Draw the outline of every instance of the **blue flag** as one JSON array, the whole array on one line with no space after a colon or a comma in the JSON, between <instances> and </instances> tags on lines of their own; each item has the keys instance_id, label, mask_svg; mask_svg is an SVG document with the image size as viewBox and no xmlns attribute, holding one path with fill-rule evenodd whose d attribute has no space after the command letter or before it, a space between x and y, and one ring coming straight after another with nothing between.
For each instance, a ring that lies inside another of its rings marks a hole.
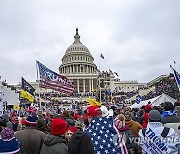
<instances>
[{"instance_id":1,"label":"blue flag","mask_svg":"<svg viewBox=\"0 0 180 154\"><path fill-rule=\"evenodd\" d=\"M89 126L86 131L91 138L92 141L94 145L95 154L126 154L128 153L123 139L122 136L117 130L113 123L113 117L103 117L99 118L94 118L89 125Z\"/></svg>"},{"instance_id":2,"label":"blue flag","mask_svg":"<svg viewBox=\"0 0 180 154\"><path fill-rule=\"evenodd\" d=\"M111 94L110 90L105 89L105 95L110 95Z\"/></svg>"},{"instance_id":3,"label":"blue flag","mask_svg":"<svg viewBox=\"0 0 180 154\"><path fill-rule=\"evenodd\" d=\"M180 93L180 76L176 70L171 66L171 67L173 71L174 76L176 80L176 82Z\"/></svg>"},{"instance_id":4,"label":"blue flag","mask_svg":"<svg viewBox=\"0 0 180 154\"><path fill-rule=\"evenodd\" d=\"M136 98L136 103L138 104L142 101L142 97L139 95L137 95Z\"/></svg>"}]
</instances>

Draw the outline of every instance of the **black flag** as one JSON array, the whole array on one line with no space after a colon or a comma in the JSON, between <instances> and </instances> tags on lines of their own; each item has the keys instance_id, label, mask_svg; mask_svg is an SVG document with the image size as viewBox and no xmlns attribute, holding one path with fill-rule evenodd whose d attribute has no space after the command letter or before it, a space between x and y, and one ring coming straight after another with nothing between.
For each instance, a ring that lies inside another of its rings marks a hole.
<instances>
[{"instance_id":1,"label":"black flag","mask_svg":"<svg viewBox=\"0 0 180 154\"><path fill-rule=\"evenodd\" d=\"M32 95L34 95L34 93L35 89L22 77L22 87L21 88L28 92Z\"/></svg>"}]
</instances>

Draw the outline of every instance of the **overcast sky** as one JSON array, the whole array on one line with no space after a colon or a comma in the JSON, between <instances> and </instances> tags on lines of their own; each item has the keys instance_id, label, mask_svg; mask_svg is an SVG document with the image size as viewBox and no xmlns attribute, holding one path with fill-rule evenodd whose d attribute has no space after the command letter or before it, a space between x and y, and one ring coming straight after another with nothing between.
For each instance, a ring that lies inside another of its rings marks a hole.
<instances>
[{"instance_id":1,"label":"overcast sky","mask_svg":"<svg viewBox=\"0 0 180 154\"><path fill-rule=\"evenodd\" d=\"M0 75L2 79L6 79L9 84L16 84L20 82L22 77L31 82L37 80L36 71L36 59L57 73L61 60L66 50L74 41L75 30L78 26L82 44L87 46L95 60L96 65L101 67L101 70L111 70L118 73L121 80L136 80L139 82L147 82L161 75L168 75L171 71L169 65L176 61L176 69L180 71L180 0L87 0L0 0ZM100 54L104 54L105 60L100 60Z\"/></svg>"}]
</instances>

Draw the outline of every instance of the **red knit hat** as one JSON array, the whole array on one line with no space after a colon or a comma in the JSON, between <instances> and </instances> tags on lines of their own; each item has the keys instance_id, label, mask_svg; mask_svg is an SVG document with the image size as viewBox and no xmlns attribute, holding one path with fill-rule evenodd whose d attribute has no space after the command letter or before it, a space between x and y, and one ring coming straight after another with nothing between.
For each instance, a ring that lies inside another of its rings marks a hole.
<instances>
[{"instance_id":1,"label":"red knit hat","mask_svg":"<svg viewBox=\"0 0 180 154\"><path fill-rule=\"evenodd\" d=\"M54 135L61 135L65 133L67 129L67 124L65 120L60 118L56 118L52 120L51 125L51 134Z\"/></svg>"},{"instance_id":2,"label":"red knit hat","mask_svg":"<svg viewBox=\"0 0 180 154\"><path fill-rule=\"evenodd\" d=\"M74 121L75 120L76 120L80 118L80 115L76 114L73 116Z\"/></svg>"},{"instance_id":3,"label":"red knit hat","mask_svg":"<svg viewBox=\"0 0 180 154\"><path fill-rule=\"evenodd\" d=\"M74 133L78 131L78 129L74 126L72 126L67 129Z\"/></svg>"},{"instance_id":4,"label":"red knit hat","mask_svg":"<svg viewBox=\"0 0 180 154\"><path fill-rule=\"evenodd\" d=\"M100 108L96 106L89 106L87 109L86 115L89 116L94 117L102 115L102 112Z\"/></svg>"}]
</instances>

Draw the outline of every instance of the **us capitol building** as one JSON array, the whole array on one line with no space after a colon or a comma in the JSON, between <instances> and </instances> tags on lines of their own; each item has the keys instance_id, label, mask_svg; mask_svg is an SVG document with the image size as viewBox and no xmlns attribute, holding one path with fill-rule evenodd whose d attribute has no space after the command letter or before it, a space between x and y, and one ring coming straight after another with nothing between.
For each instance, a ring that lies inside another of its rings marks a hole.
<instances>
[{"instance_id":1,"label":"us capitol building","mask_svg":"<svg viewBox=\"0 0 180 154\"><path fill-rule=\"evenodd\" d=\"M90 92L97 88L97 80L98 76L97 71L97 67L95 63L94 65L94 59L90 52L88 48L80 42L80 37L78 33L78 29L76 29L76 34L74 37L74 43L68 47L62 59L62 63L59 68L59 73L65 76L73 81L75 88L75 92L79 93L80 92Z\"/></svg>"},{"instance_id":2,"label":"us capitol building","mask_svg":"<svg viewBox=\"0 0 180 154\"><path fill-rule=\"evenodd\" d=\"M135 80L136 81L122 81L119 79L115 77L114 73L107 71L102 71L100 76L98 69L95 63L94 64L94 59L89 50L86 46L82 44L80 40L80 36L78 32L78 28L76 28L76 33L74 37L74 41L73 44L68 47L64 55L61 60L62 62L59 67L59 74L63 75L72 80L74 84L75 88L75 93L89 93L98 91L99 89L104 90L106 89L112 92L114 91L118 91L129 92L134 90L138 90L138 88L144 86L144 85L139 83ZM35 88L37 93L50 92L53 90L49 89L39 88L37 82L30 82L31 85Z\"/></svg>"},{"instance_id":3,"label":"us capitol building","mask_svg":"<svg viewBox=\"0 0 180 154\"><path fill-rule=\"evenodd\" d=\"M80 40L80 36L78 32L78 28L76 28L76 33L74 37L74 43L68 47L62 59L62 63L59 68L59 73L63 75L72 80L75 86L75 92L78 93L92 92L98 90L100 86L99 87L99 82L101 85L102 81L103 83L102 89L107 89L111 91L118 90L122 90L125 92L136 90L137 90L139 86L143 86L136 81L120 81L120 79L115 79L115 75L106 71L103 74L101 71L101 75L99 75L97 67L95 63L94 64L94 59L89 50L86 46L82 44Z\"/></svg>"}]
</instances>

